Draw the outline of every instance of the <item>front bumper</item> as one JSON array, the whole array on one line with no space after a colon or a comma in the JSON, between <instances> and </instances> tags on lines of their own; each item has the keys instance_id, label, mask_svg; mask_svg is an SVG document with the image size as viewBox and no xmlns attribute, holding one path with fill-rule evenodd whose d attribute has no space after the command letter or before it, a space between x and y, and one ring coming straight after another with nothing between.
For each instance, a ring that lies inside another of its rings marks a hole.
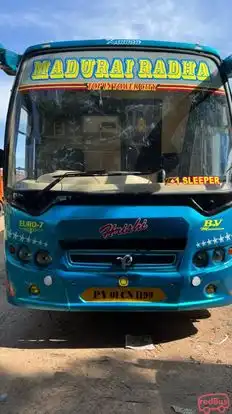
<instances>
[{"instance_id":1,"label":"front bumper","mask_svg":"<svg viewBox=\"0 0 232 414\"><path fill-rule=\"evenodd\" d=\"M183 311L204 309L227 306L232 304L232 297L208 299L204 301L184 302L180 302L177 304L149 304L128 304L122 303L118 304L108 303L101 304L97 303L91 304L69 303L57 303L26 298L12 297L8 296L8 303L15 306L25 307L31 309L54 311L62 311L85 312L116 312L114 311L123 312L146 312Z\"/></svg>"},{"instance_id":2,"label":"front bumper","mask_svg":"<svg viewBox=\"0 0 232 414\"><path fill-rule=\"evenodd\" d=\"M192 280L193 274L189 275L176 272L148 272L138 273L128 272L125 274L104 273L96 272L72 272L63 270L51 271L49 273L53 280L52 286L46 286L44 283L44 277L48 275L48 271L40 270L30 268L28 271L26 267L10 260L7 263L7 277L8 285L13 289L8 289L7 299L13 305L44 310L73 311L149 311L170 311L204 309L208 308L219 307L232 304L232 272L230 267L225 267L220 271L216 268L210 271L205 271L195 274L201 278L201 284L198 286L192 286ZM119 288L118 281L121 276L126 276L129 284L127 288L148 288L160 288L166 295L166 299L155 302L129 302L125 301L117 302L88 302L81 298L83 292L90 288ZM29 294L29 288L31 284L37 285L40 290L40 295L34 296ZM215 294L208 295L205 289L208 284L214 284L217 289Z\"/></svg>"}]
</instances>

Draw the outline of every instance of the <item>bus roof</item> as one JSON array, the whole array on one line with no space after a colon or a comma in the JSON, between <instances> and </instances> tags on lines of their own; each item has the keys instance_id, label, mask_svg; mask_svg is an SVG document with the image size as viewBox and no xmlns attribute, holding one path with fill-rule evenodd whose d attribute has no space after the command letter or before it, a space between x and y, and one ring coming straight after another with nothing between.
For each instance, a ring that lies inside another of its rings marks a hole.
<instances>
[{"instance_id":1,"label":"bus roof","mask_svg":"<svg viewBox=\"0 0 232 414\"><path fill-rule=\"evenodd\" d=\"M149 47L159 48L176 49L190 51L201 52L214 55L220 58L219 52L213 48L199 44L176 42L157 41L151 40L129 39L98 39L96 40L78 40L68 41L50 42L31 46L26 49L25 54L33 52L38 52L43 50L52 49L68 48L83 47L102 47L100 46L111 47L124 46L133 48L134 47L138 48Z\"/></svg>"}]
</instances>

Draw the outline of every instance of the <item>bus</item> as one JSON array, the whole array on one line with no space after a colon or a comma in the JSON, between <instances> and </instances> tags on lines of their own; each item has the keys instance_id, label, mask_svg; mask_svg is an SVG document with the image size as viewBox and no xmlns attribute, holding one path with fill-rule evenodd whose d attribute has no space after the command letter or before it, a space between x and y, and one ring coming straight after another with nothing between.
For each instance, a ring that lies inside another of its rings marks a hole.
<instances>
[{"instance_id":1,"label":"bus","mask_svg":"<svg viewBox=\"0 0 232 414\"><path fill-rule=\"evenodd\" d=\"M3 169L4 196L6 292L8 302L13 305L43 310L78 311L183 311L227 306L232 303L232 132L231 124L232 104L229 80L232 75L232 56L223 59L215 49L197 44L166 42L148 40L105 39L55 42L31 46L21 55L0 46L0 68L14 80L7 114L4 145L0 153L0 165Z\"/></svg>"}]
</instances>

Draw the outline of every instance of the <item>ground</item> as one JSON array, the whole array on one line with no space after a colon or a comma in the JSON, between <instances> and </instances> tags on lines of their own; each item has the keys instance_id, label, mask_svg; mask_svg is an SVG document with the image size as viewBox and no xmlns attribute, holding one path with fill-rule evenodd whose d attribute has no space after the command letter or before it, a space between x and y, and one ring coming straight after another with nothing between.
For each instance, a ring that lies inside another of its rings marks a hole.
<instances>
[{"instance_id":1,"label":"ground","mask_svg":"<svg viewBox=\"0 0 232 414\"><path fill-rule=\"evenodd\" d=\"M3 237L1 232L0 250L0 414L7 414L88 414L118 414L131 413L140 414L197 413L197 398L202 394L219 392L228 394L232 404L232 307L187 314L114 314L68 314L31 311L10 306L6 303L4 286ZM125 349L125 338L126 334L137 335L150 335L155 346L153 350Z\"/></svg>"}]
</instances>

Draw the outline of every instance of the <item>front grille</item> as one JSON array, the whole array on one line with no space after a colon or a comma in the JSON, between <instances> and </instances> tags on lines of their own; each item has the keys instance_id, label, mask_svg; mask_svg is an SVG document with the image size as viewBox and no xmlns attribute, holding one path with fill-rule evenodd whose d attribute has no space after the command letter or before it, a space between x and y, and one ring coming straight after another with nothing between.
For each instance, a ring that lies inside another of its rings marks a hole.
<instances>
[{"instance_id":1,"label":"front grille","mask_svg":"<svg viewBox=\"0 0 232 414\"><path fill-rule=\"evenodd\" d=\"M115 265L119 265L120 261L117 258L124 255L125 251L121 256L119 252L112 252L108 254L104 252L99 252L98 254L90 252L87 253L77 252L69 254L70 260L73 264L87 263L91 264L96 263L101 263ZM176 253L165 254L161 254L153 252L148 254L143 252L140 253L136 252L129 252L133 259L133 265L157 265L155 266L162 265L168 265L168 266L176 264Z\"/></svg>"},{"instance_id":2,"label":"front grille","mask_svg":"<svg viewBox=\"0 0 232 414\"><path fill-rule=\"evenodd\" d=\"M80 240L82 239L72 240L60 240L59 243L62 249L66 250L105 250L105 252L110 250L125 251L130 252L134 250L153 251L155 250L160 251L175 251L184 250L186 246L187 242L187 238L151 238L147 239L143 238L127 238L123 239L119 238L117 239L109 239L105 240L101 239L89 239Z\"/></svg>"}]
</instances>

